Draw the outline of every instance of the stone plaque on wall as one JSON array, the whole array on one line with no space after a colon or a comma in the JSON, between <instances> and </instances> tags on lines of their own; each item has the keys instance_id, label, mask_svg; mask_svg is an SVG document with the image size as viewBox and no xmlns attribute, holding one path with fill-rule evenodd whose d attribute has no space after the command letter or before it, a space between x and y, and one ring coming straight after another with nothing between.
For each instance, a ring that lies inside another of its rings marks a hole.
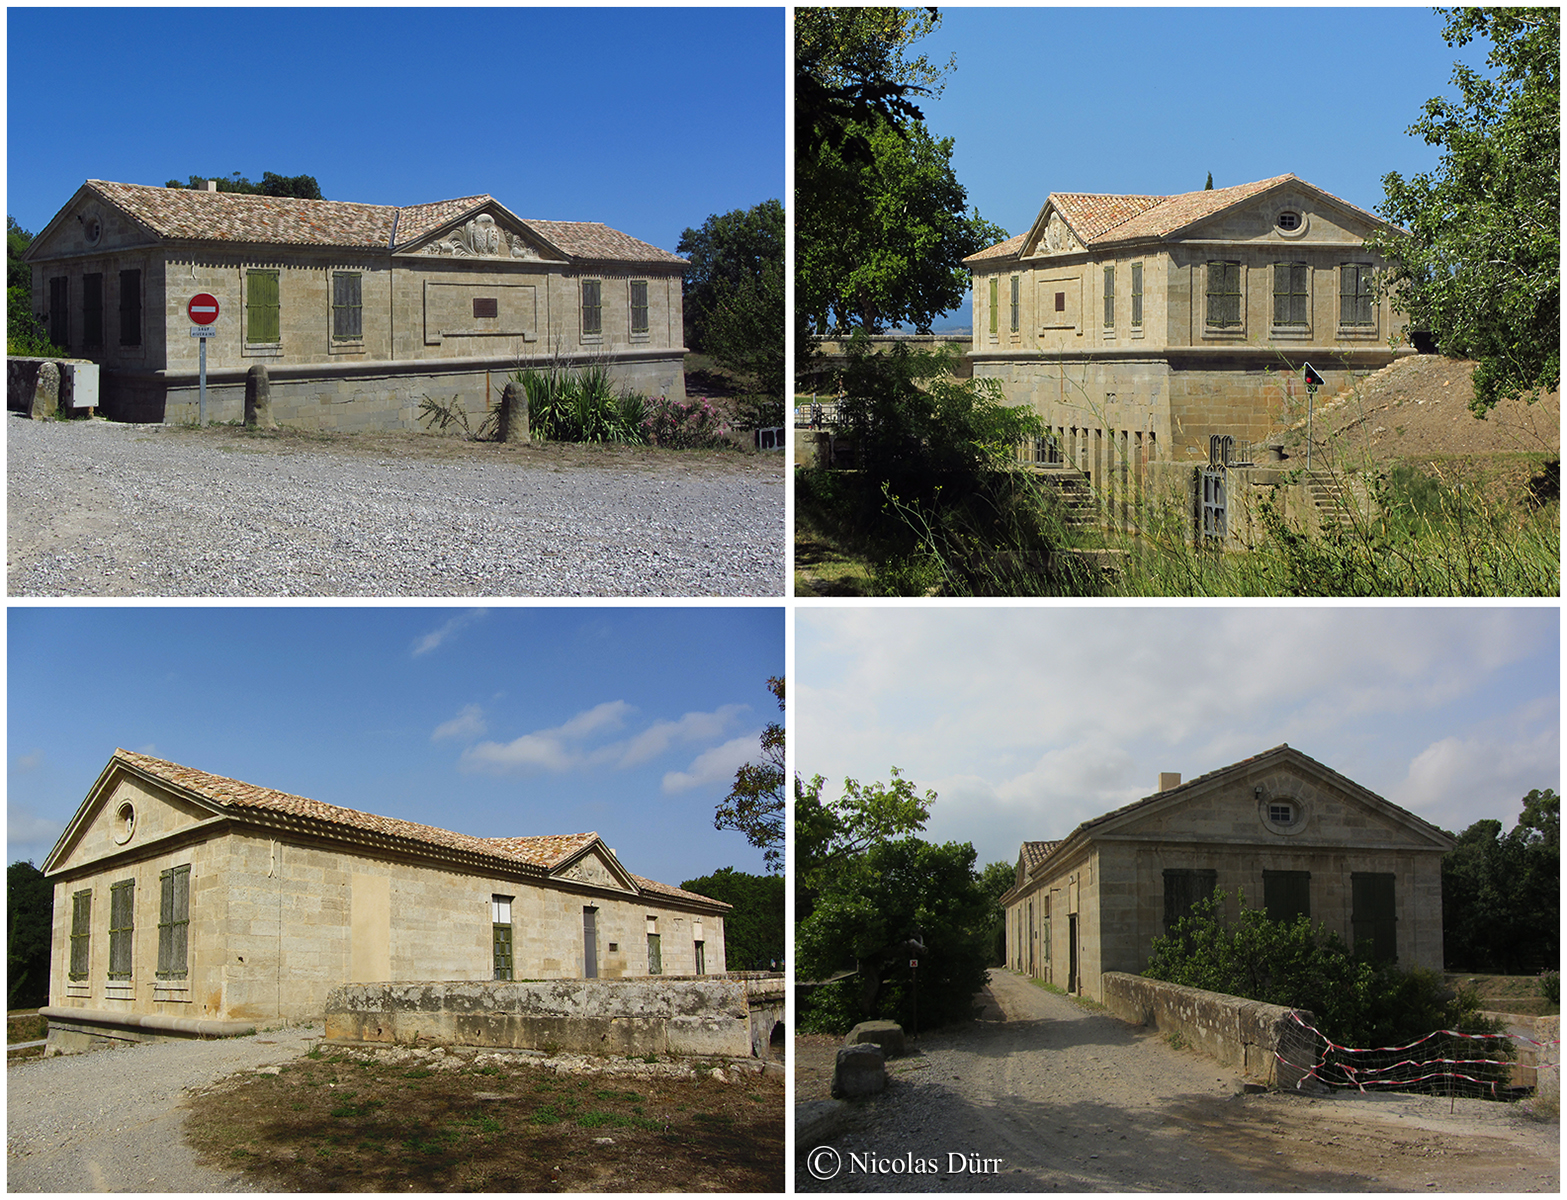
<instances>
[{"instance_id":1,"label":"stone plaque on wall","mask_svg":"<svg viewBox=\"0 0 1567 1200\"><path fill-rule=\"evenodd\" d=\"M426 281L424 288L424 310L425 344L439 344L447 337L510 337L533 341L537 333L537 287L531 283L512 284L477 280L457 282Z\"/></svg>"}]
</instances>

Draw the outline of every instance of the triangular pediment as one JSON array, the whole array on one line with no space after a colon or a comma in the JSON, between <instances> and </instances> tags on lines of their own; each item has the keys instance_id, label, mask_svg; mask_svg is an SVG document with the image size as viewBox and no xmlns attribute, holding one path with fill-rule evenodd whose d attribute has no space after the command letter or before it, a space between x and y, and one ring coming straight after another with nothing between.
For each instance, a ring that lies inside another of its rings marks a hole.
<instances>
[{"instance_id":1,"label":"triangular pediment","mask_svg":"<svg viewBox=\"0 0 1567 1200\"><path fill-rule=\"evenodd\" d=\"M551 871L551 878L566 880L595 887L635 893L640 890L631 876L622 866L601 840L597 840Z\"/></svg>"},{"instance_id":2,"label":"triangular pediment","mask_svg":"<svg viewBox=\"0 0 1567 1200\"><path fill-rule=\"evenodd\" d=\"M72 198L29 243L21 257L28 262L106 254L153 245L160 240L156 233L90 185L83 185Z\"/></svg>"},{"instance_id":3,"label":"triangular pediment","mask_svg":"<svg viewBox=\"0 0 1567 1200\"><path fill-rule=\"evenodd\" d=\"M1442 830L1287 746L1181 784L1088 824L1089 836L1106 840L1274 845L1289 843L1297 847L1445 851L1453 842Z\"/></svg>"},{"instance_id":4,"label":"triangular pediment","mask_svg":"<svg viewBox=\"0 0 1567 1200\"><path fill-rule=\"evenodd\" d=\"M535 230L497 203L491 202L457 219L419 240L397 249L399 253L433 257L480 259L522 262L565 263L568 257Z\"/></svg>"},{"instance_id":5,"label":"triangular pediment","mask_svg":"<svg viewBox=\"0 0 1567 1200\"><path fill-rule=\"evenodd\" d=\"M1393 230L1397 227L1292 176L1289 181L1262 193L1248 197L1229 208L1200 218L1166 235L1172 240L1192 240L1293 244L1359 244L1372 235Z\"/></svg>"},{"instance_id":6,"label":"triangular pediment","mask_svg":"<svg viewBox=\"0 0 1567 1200\"><path fill-rule=\"evenodd\" d=\"M216 810L149 779L119 760L112 760L73 817L43 865L43 870L50 874L141 851L148 844L185 831L218 815Z\"/></svg>"},{"instance_id":7,"label":"triangular pediment","mask_svg":"<svg viewBox=\"0 0 1567 1200\"><path fill-rule=\"evenodd\" d=\"M1048 199L1031 227L1019 254L1020 258L1026 259L1058 254L1076 253L1085 249L1084 243L1053 199Z\"/></svg>"}]
</instances>

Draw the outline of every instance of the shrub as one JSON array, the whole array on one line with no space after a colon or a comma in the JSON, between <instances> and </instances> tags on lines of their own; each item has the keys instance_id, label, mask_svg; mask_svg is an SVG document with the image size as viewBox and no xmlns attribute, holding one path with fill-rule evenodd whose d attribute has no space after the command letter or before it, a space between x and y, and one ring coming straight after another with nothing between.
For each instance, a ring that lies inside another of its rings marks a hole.
<instances>
[{"instance_id":1,"label":"shrub","mask_svg":"<svg viewBox=\"0 0 1567 1200\"><path fill-rule=\"evenodd\" d=\"M628 389L616 389L606 365L593 363L576 372L553 363L542 368L529 367L518 372L511 378L522 387L528 399L530 431L535 438L554 441L641 444L647 440L644 431L646 400Z\"/></svg>"},{"instance_id":2,"label":"shrub","mask_svg":"<svg viewBox=\"0 0 1567 1200\"><path fill-rule=\"evenodd\" d=\"M1539 994L1552 1004L1559 1004L1559 971L1549 970L1541 973L1539 977L1538 986Z\"/></svg>"},{"instance_id":3,"label":"shrub","mask_svg":"<svg viewBox=\"0 0 1567 1200\"><path fill-rule=\"evenodd\" d=\"M656 446L675 449L716 448L725 444L729 426L707 398L691 398L683 401L657 397L648 401L642 427L647 441Z\"/></svg>"}]
</instances>

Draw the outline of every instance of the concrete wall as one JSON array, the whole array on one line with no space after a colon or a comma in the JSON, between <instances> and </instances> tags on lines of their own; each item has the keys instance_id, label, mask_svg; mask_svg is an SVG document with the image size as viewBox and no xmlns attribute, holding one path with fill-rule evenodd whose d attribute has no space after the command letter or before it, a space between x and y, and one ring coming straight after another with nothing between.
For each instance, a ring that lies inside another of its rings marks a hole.
<instances>
[{"instance_id":1,"label":"concrete wall","mask_svg":"<svg viewBox=\"0 0 1567 1200\"><path fill-rule=\"evenodd\" d=\"M750 1056L764 1052L772 1027L782 1015L783 977L758 978L739 976L557 982L411 983L353 984L333 990L326 1001L326 1038L335 1041L413 1044L423 1042L533 1049L555 1049L603 1055L644 1054Z\"/></svg>"},{"instance_id":2,"label":"concrete wall","mask_svg":"<svg viewBox=\"0 0 1567 1200\"><path fill-rule=\"evenodd\" d=\"M1192 1045L1224 1065L1239 1068L1250 1081L1294 1088L1304 1072L1279 1063L1276 1054L1283 1049L1286 1059L1298 1063L1308 1062L1315 1045L1312 1036L1301 1031L1292 1016L1296 1011L1307 1024L1314 1021L1312 1013L1179 986L1119 972L1106 972L1103 977L1103 1003L1118 1017L1135 1025L1152 1026L1162 1034L1178 1033Z\"/></svg>"}]
</instances>

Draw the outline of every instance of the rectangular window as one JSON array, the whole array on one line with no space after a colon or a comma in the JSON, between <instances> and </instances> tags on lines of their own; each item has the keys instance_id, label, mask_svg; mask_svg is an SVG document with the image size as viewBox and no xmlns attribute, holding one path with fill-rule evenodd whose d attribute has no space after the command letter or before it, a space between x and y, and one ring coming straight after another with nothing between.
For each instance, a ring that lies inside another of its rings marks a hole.
<instances>
[{"instance_id":1,"label":"rectangular window","mask_svg":"<svg viewBox=\"0 0 1567 1200\"><path fill-rule=\"evenodd\" d=\"M335 340L362 340L363 333L362 318L362 274L358 272L334 272L332 279L332 335Z\"/></svg>"},{"instance_id":2,"label":"rectangular window","mask_svg":"<svg viewBox=\"0 0 1567 1200\"><path fill-rule=\"evenodd\" d=\"M1104 267L1104 328L1113 328L1114 324L1115 279L1116 272L1113 264Z\"/></svg>"},{"instance_id":3,"label":"rectangular window","mask_svg":"<svg viewBox=\"0 0 1567 1200\"><path fill-rule=\"evenodd\" d=\"M90 273L83 276L83 346L91 348L98 348L103 346L103 273Z\"/></svg>"},{"instance_id":4,"label":"rectangular window","mask_svg":"<svg viewBox=\"0 0 1567 1200\"><path fill-rule=\"evenodd\" d=\"M111 885L110 942L110 957L108 979L113 980L127 980L131 978L133 965L134 905L134 879L117 882Z\"/></svg>"},{"instance_id":5,"label":"rectangular window","mask_svg":"<svg viewBox=\"0 0 1567 1200\"><path fill-rule=\"evenodd\" d=\"M1133 263L1131 267L1131 304L1130 323L1133 328L1140 328L1143 323L1143 263Z\"/></svg>"},{"instance_id":6,"label":"rectangular window","mask_svg":"<svg viewBox=\"0 0 1567 1200\"><path fill-rule=\"evenodd\" d=\"M1020 276L1012 275L1010 281L1010 331L1017 334L1020 329Z\"/></svg>"},{"instance_id":7,"label":"rectangular window","mask_svg":"<svg viewBox=\"0 0 1567 1200\"><path fill-rule=\"evenodd\" d=\"M1241 325L1241 311L1240 263L1214 261L1207 264L1207 326L1220 328L1237 327Z\"/></svg>"},{"instance_id":8,"label":"rectangular window","mask_svg":"<svg viewBox=\"0 0 1567 1200\"><path fill-rule=\"evenodd\" d=\"M160 876L160 907L157 979L185 979L188 974L189 883L190 865L163 870Z\"/></svg>"},{"instance_id":9,"label":"rectangular window","mask_svg":"<svg viewBox=\"0 0 1567 1200\"><path fill-rule=\"evenodd\" d=\"M72 895L72 921L70 939L70 950L69 979L75 981L87 979L90 971L90 924L93 892L89 889Z\"/></svg>"},{"instance_id":10,"label":"rectangular window","mask_svg":"<svg viewBox=\"0 0 1567 1200\"><path fill-rule=\"evenodd\" d=\"M1187 916L1198 902L1210 896L1217 886L1217 871L1210 869L1167 869L1163 871L1164 885L1164 932L1168 935L1180 920Z\"/></svg>"},{"instance_id":11,"label":"rectangular window","mask_svg":"<svg viewBox=\"0 0 1567 1200\"><path fill-rule=\"evenodd\" d=\"M62 348L70 348L68 308L69 284L68 277L52 277L49 282L49 335L52 342Z\"/></svg>"},{"instance_id":12,"label":"rectangular window","mask_svg":"<svg viewBox=\"0 0 1567 1200\"><path fill-rule=\"evenodd\" d=\"M1268 917L1272 921L1292 922L1299 916L1310 917L1309 871L1281 871L1263 870L1264 902Z\"/></svg>"},{"instance_id":13,"label":"rectangular window","mask_svg":"<svg viewBox=\"0 0 1567 1200\"><path fill-rule=\"evenodd\" d=\"M1343 264L1340 269L1340 324L1346 326L1370 326L1374 324L1375 302L1372 292L1372 267L1368 264Z\"/></svg>"},{"instance_id":14,"label":"rectangular window","mask_svg":"<svg viewBox=\"0 0 1567 1200\"><path fill-rule=\"evenodd\" d=\"M992 337L996 336L998 332L999 282L998 277L992 276L989 280L989 332Z\"/></svg>"},{"instance_id":15,"label":"rectangular window","mask_svg":"<svg viewBox=\"0 0 1567 1200\"><path fill-rule=\"evenodd\" d=\"M694 951L695 973L699 975L705 974L705 943L699 940L694 942Z\"/></svg>"},{"instance_id":16,"label":"rectangular window","mask_svg":"<svg viewBox=\"0 0 1567 1200\"><path fill-rule=\"evenodd\" d=\"M493 976L495 980L513 980L513 953L512 896L492 895L492 922Z\"/></svg>"},{"instance_id":17,"label":"rectangular window","mask_svg":"<svg viewBox=\"0 0 1567 1200\"><path fill-rule=\"evenodd\" d=\"M648 968L649 974L656 975L662 973L661 951L661 944L660 935L650 931L647 935L648 957Z\"/></svg>"},{"instance_id":18,"label":"rectangular window","mask_svg":"<svg viewBox=\"0 0 1567 1200\"><path fill-rule=\"evenodd\" d=\"M1395 962L1397 957L1395 892L1394 887L1395 876L1389 873L1352 873L1352 931L1356 953L1369 956L1372 961L1380 963Z\"/></svg>"},{"instance_id":19,"label":"rectangular window","mask_svg":"<svg viewBox=\"0 0 1567 1200\"><path fill-rule=\"evenodd\" d=\"M119 338L121 346L142 346L142 269L130 269L119 272L119 315L120 319Z\"/></svg>"},{"instance_id":20,"label":"rectangular window","mask_svg":"<svg viewBox=\"0 0 1567 1200\"><path fill-rule=\"evenodd\" d=\"M246 342L253 344L275 344L280 342L280 295L278 270L251 270L246 272Z\"/></svg>"},{"instance_id":21,"label":"rectangular window","mask_svg":"<svg viewBox=\"0 0 1567 1200\"><path fill-rule=\"evenodd\" d=\"M630 285L630 329L633 334L645 334L649 332L648 281L632 281Z\"/></svg>"},{"instance_id":22,"label":"rectangular window","mask_svg":"<svg viewBox=\"0 0 1567 1200\"><path fill-rule=\"evenodd\" d=\"M1304 263L1281 263L1274 266L1274 308L1273 323L1277 326L1305 326L1308 322L1308 294L1307 290L1308 268Z\"/></svg>"},{"instance_id":23,"label":"rectangular window","mask_svg":"<svg viewBox=\"0 0 1567 1200\"><path fill-rule=\"evenodd\" d=\"M582 310L582 335L587 336L597 336L602 334L602 299L601 294L602 284L601 280L583 280L581 286Z\"/></svg>"}]
</instances>

